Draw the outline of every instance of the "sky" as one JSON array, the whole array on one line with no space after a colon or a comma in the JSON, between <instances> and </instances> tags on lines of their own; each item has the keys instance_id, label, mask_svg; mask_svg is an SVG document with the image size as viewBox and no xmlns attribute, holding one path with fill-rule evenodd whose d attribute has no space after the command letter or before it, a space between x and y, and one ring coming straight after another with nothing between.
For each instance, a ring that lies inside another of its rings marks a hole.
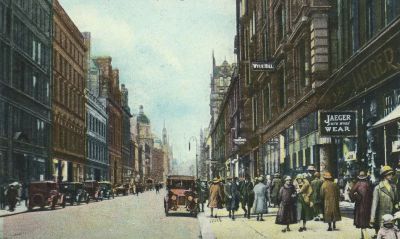
<instances>
[{"instance_id":1,"label":"sky","mask_svg":"<svg viewBox=\"0 0 400 239\"><path fill-rule=\"evenodd\" d=\"M120 83L125 84L129 91L129 104L133 113L138 113L139 106L143 105L145 114L150 118L153 133L161 137L164 120L175 155L181 168L179 173L188 173L189 166L195 163L195 141L191 143L191 152L188 148L189 139L194 136L199 140L200 129L208 127L210 116L209 112L210 76L212 69L212 51L214 51L217 64L221 64L225 59L231 64L235 59L233 51L235 31L235 0L74 0L58 0L82 33L86 31L91 32L92 40L91 56L103 56L108 55L112 57L112 66L120 70Z\"/></svg>"}]
</instances>

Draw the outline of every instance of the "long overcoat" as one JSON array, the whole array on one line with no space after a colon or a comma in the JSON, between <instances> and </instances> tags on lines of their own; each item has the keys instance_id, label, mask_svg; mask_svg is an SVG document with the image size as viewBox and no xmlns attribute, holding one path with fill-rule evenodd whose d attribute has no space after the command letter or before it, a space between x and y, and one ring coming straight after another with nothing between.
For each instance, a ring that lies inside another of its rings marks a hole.
<instances>
[{"instance_id":1,"label":"long overcoat","mask_svg":"<svg viewBox=\"0 0 400 239\"><path fill-rule=\"evenodd\" d=\"M293 185L285 185L281 187L278 196L279 208L277 214L275 223L277 224L284 225L293 224L297 223L296 202L296 191Z\"/></svg>"},{"instance_id":2,"label":"long overcoat","mask_svg":"<svg viewBox=\"0 0 400 239\"><path fill-rule=\"evenodd\" d=\"M239 201L240 197L239 194L238 185L237 184L232 182L229 182L224 185L225 204L228 211L231 210L238 210L239 206Z\"/></svg>"},{"instance_id":3,"label":"long overcoat","mask_svg":"<svg viewBox=\"0 0 400 239\"><path fill-rule=\"evenodd\" d=\"M322 185L320 191L323 204L323 210L324 208L323 214L324 222L328 223L333 222L339 221L341 220L341 216L339 206L339 189L337 185L333 182L329 180L325 180Z\"/></svg>"},{"instance_id":4,"label":"long overcoat","mask_svg":"<svg viewBox=\"0 0 400 239\"><path fill-rule=\"evenodd\" d=\"M297 219L300 220L305 220L307 221L312 220L314 216L314 212L311 206L311 200L312 188L307 179L303 179L303 182L300 184L296 183L295 186L298 190L299 191L297 197Z\"/></svg>"},{"instance_id":5,"label":"long overcoat","mask_svg":"<svg viewBox=\"0 0 400 239\"><path fill-rule=\"evenodd\" d=\"M253 213L256 214L260 214L267 213L268 209L267 208L267 189L266 185L261 182L259 182L253 189L255 197L253 205Z\"/></svg>"},{"instance_id":6,"label":"long overcoat","mask_svg":"<svg viewBox=\"0 0 400 239\"><path fill-rule=\"evenodd\" d=\"M364 179L358 181L353 187L350 191L349 195L352 201L355 202L354 217L354 225L358 228L368 228L370 220L371 213L372 199L372 195L373 191L371 186L368 180Z\"/></svg>"},{"instance_id":7,"label":"long overcoat","mask_svg":"<svg viewBox=\"0 0 400 239\"><path fill-rule=\"evenodd\" d=\"M208 207L211 208L217 208L221 209L222 208L222 204L223 198L224 197L222 187L220 183L214 183L210 186L209 193L209 200Z\"/></svg>"},{"instance_id":8,"label":"long overcoat","mask_svg":"<svg viewBox=\"0 0 400 239\"><path fill-rule=\"evenodd\" d=\"M311 196L311 200L313 203L314 216L319 216L317 215L322 214L322 202L320 192L320 190L323 182L324 181L319 178L315 177L311 182L311 187L313 191L312 192Z\"/></svg>"},{"instance_id":9,"label":"long overcoat","mask_svg":"<svg viewBox=\"0 0 400 239\"><path fill-rule=\"evenodd\" d=\"M386 188L383 181L382 181L377 185L375 187L373 193L373 197L371 211L371 216L370 220L374 222L375 222L375 228L379 228L381 226L382 222L382 216L386 214L393 214L395 201L396 203L397 201L397 196L396 189L395 185L391 184L390 185L391 189L389 192Z\"/></svg>"},{"instance_id":10,"label":"long overcoat","mask_svg":"<svg viewBox=\"0 0 400 239\"><path fill-rule=\"evenodd\" d=\"M243 207L248 206L250 209L253 205L254 197L253 187L253 183L250 181L242 181L239 186L240 195L240 199L242 206Z\"/></svg>"},{"instance_id":11,"label":"long overcoat","mask_svg":"<svg viewBox=\"0 0 400 239\"><path fill-rule=\"evenodd\" d=\"M283 185L282 180L279 178L275 178L272 180L271 191L271 203L275 204L276 206L278 203L278 197L280 190Z\"/></svg>"}]
</instances>

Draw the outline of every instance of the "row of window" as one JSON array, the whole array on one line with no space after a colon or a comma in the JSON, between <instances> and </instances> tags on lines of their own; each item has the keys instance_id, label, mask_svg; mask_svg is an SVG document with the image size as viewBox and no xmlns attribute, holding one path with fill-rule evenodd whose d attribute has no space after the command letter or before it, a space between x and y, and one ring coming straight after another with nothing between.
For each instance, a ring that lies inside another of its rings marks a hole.
<instances>
[{"instance_id":1,"label":"row of window","mask_svg":"<svg viewBox=\"0 0 400 239\"><path fill-rule=\"evenodd\" d=\"M74 68L71 63L66 60L60 53L55 50L53 52L53 64L55 68L56 71L75 87L82 90L85 87L84 82L84 78L82 74L81 74L76 70Z\"/></svg>"},{"instance_id":2,"label":"row of window","mask_svg":"<svg viewBox=\"0 0 400 239\"><path fill-rule=\"evenodd\" d=\"M10 34L11 24L11 15L9 10L4 3L0 1L0 35L3 35L7 37L8 38Z\"/></svg>"},{"instance_id":3,"label":"row of window","mask_svg":"<svg viewBox=\"0 0 400 239\"><path fill-rule=\"evenodd\" d=\"M88 158L91 159L98 161L104 162L104 163L108 162L107 145L106 145L103 143L95 142L97 141L88 140L87 142L87 146Z\"/></svg>"},{"instance_id":4,"label":"row of window","mask_svg":"<svg viewBox=\"0 0 400 239\"><path fill-rule=\"evenodd\" d=\"M58 77L59 78L55 77L53 87L54 87L53 92L54 90L54 97L53 99L60 104L64 105L67 108L71 111L78 115L82 118L84 117L84 96L80 94L66 82L62 78Z\"/></svg>"},{"instance_id":5,"label":"row of window","mask_svg":"<svg viewBox=\"0 0 400 239\"><path fill-rule=\"evenodd\" d=\"M2 81L8 83L9 83L10 75L10 51L11 53L10 47L3 43L4 42L0 40L0 53L1 51L0 58L0 81Z\"/></svg>"},{"instance_id":6,"label":"row of window","mask_svg":"<svg viewBox=\"0 0 400 239\"><path fill-rule=\"evenodd\" d=\"M101 136L106 137L106 124L88 112L87 115L87 126L89 130L89 131L94 132Z\"/></svg>"},{"instance_id":7,"label":"row of window","mask_svg":"<svg viewBox=\"0 0 400 239\"><path fill-rule=\"evenodd\" d=\"M8 130L7 132L8 126L8 107L9 105L7 103L0 100L0 113L1 111L0 118L0 137L7 137L8 135Z\"/></svg>"},{"instance_id":8,"label":"row of window","mask_svg":"<svg viewBox=\"0 0 400 239\"><path fill-rule=\"evenodd\" d=\"M84 150L83 146L85 142L84 141L85 138L83 134L78 130L72 130L71 126L62 125L58 123L54 123L53 126L54 127L53 134L54 146L63 150L68 151L74 153L78 155L82 155L84 154Z\"/></svg>"},{"instance_id":9,"label":"row of window","mask_svg":"<svg viewBox=\"0 0 400 239\"><path fill-rule=\"evenodd\" d=\"M54 26L54 36L55 40L65 51L81 68L84 68L84 56L83 49L79 49L71 40L67 34L56 24Z\"/></svg>"},{"instance_id":10,"label":"row of window","mask_svg":"<svg viewBox=\"0 0 400 239\"><path fill-rule=\"evenodd\" d=\"M47 72L50 68L50 48L41 42L24 23L17 18L14 18L13 31L14 42L19 48L45 71Z\"/></svg>"},{"instance_id":11,"label":"row of window","mask_svg":"<svg viewBox=\"0 0 400 239\"><path fill-rule=\"evenodd\" d=\"M50 98L49 78L41 72L36 70L34 66L27 62L17 53L14 55L13 66L13 78L12 83L13 87L29 95L38 101L44 104L49 104Z\"/></svg>"},{"instance_id":12,"label":"row of window","mask_svg":"<svg viewBox=\"0 0 400 239\"><path fill-rule=\"evenodd\" d=\"M12 131L13 133L13 139L15 140L24 142L39 146L44 147L49 145L49 125L43 121L24 111L18 108L12 107L11 109L11 113L13 121Z\"/></svg>"},{"instance_id":13,"label":"row of window","mask_svg":"<svg viewBox=\"0 0 400 239\"><path fill-rule=\"evenodd\" d=\"M34 24L43 32L48 36L50 36L50 24L51 18L50 11L43 8L43 7L38 0L13 0L13 1L23 12L31 21Z\"/></svg>"}]
</instances>

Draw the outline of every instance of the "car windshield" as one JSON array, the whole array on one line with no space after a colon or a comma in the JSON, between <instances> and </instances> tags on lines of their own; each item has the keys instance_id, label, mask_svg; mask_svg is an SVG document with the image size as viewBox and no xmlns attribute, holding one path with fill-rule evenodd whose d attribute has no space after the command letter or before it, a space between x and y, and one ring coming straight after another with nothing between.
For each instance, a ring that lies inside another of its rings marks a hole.
<instances>
[{"instance_id":1,"label":"car windshield","mask_svg":"<svg viewBox=\"0 0 400 239\"><path fill-rule=\"evenodd\" d=\"M193 181L183 180L169 180L168 186L171 188L189 189L192 189L193 187Z\"/></svg>"}]
</instances>

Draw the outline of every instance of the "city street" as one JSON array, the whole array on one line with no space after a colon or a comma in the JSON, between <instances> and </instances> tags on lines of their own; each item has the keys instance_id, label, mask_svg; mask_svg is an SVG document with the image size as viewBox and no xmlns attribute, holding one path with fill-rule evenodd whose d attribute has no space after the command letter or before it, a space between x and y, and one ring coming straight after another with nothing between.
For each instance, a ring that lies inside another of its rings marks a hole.
<instances>
[{"instance_id":1,"label":"city street","mask_svg":"<svg viewBox=\"0 0 400 239\"><path fill-rule=\"evenodd\" d=\"M117 197L111 201L92 202L78 206L68 206L64 209L38 211L0 218L0 225L3 224L3 238L0 234L0 238L9 239L40 239L55 238L59 239L68 238L90 239L103 238L116 238L120 239L125 238L147 238L151 239L158 238L198 238L200 234L198 223L196 218L182 215L165 217L163 206L163 190L160 194L156 195L155 191L140 193L138 197L132 195Z\"/></svg>"}]
</instances>

